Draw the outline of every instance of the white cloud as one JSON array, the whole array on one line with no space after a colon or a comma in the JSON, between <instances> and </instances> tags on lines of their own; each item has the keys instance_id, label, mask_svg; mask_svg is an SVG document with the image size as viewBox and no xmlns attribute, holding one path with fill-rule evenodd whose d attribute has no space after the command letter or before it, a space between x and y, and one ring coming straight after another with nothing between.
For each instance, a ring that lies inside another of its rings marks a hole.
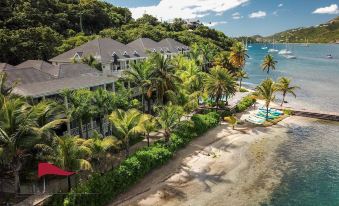
<instances>
[{"instance_id":1,"label":"white cloud","mask_svg":"<svg viewBox=\"0 0 339 206\"><path fill-rule=\"evenodd\" d=\"M256 11L258 12L254 12L249 15L249 18L264 18L266 16L266 12L262 11Z\"/></svg>"},{"instance_id":2,"label":"white cloud","mask_svg":"<svg viewBox=\"0 0 339 206\"><path fill-rule=\"evenodd\" d=\"M333 4L327 7L318 8L314 11L312 12L315 14L337 14L339 13L339 9L337 4Z\"/></svg>"},{"instance_id":3,"label":"white cloud","mask_svg":"<svg viewBox=\"0 0 339 206\"><path fill-rule=\"evenodd\" d=\"M274 14L272 15L278 16L278 10L275 11L271 13Z\"/></svg>"},{"instance_id":4,"label":"white cloud","mask_svg":"<svg viewBox=\"0 0 339 206\"><path fill-rule=\"evenodd\" d=\"M228 22L226 21L218 21L216 22L203 22L204 25L209 27L213 27L218 25L225 24Z\"/></svg>"},{"instance_id":5,"label":"white cloud","mask_svg":"<svg viewBox=\"0 0 339 206\"><path fill-rule=\"evenodd\" d=\"M243 16L240 16L242 15L238 12L232 14L232 18L236 20L239 19L243 18Z\"/></svg>"},{"instance_id":6,"label":"white cloud","mask_svg":"<svg viewBox=\"0 0 339 206\"><path fill-rule=\"evenodd\" d=\"M277 6L279 7L283 7L283 4L281 3Z\"/></svg>"},{"instance_id":7,"label":"white cloud","mask_svg":"<svg viewBox=\"0 0 339 206\"><path fill-rule=\"evenodd\" d=\"M164 20L170 20L176 18L182 18L187 19L203 17L208 15L212 12L220 15L223 12L228 10L239 6L249 1L250 0L160 0L160 2L156 5L142 7L130 8L131 12L132 12L133 18L139 18L145 13L155 16Z\"/></svg>"}]
</instances>

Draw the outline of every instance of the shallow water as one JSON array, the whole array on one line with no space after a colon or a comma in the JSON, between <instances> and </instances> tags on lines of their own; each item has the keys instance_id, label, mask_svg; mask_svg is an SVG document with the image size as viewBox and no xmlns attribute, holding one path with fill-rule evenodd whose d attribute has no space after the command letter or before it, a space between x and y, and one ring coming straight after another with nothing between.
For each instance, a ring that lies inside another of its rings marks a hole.
<instances>
[{"instance_id":1,"label":"shallow water","mask_svg":"<svg viewBox=\"0 0 339 206\"><path fill-rule=\"evenodd\" d=\"M282 182L271 194L270 200L262 204L262 206L290 206L330 206L339 205L339 123L335 122L331 122L319 121L309 122L305 120L305 123L298 125L291 125L288 134L289 138L278 148L277 162L284 162L289 166L281 165L276 166L275 170L284 171Z\"/></svg>"},{"instance_id":2,"label":"shallow water","mask_svg":"<svg viewBox=\"0 0 339 206\"><path fill-rule=\"evenodd\" d=\"M306 47L296 44L288 47L288 49L292 51L297 58L298 59L287 59L277 53L271 53L278 62L276 70L271 72L270 76L275 80L281 76L286 76L293 79L293 83L301 87L301 89L297 90L297 99L291 96L287 96L288 105L297 108L311 110L318 110L330 112L339 112L339 45L314 44ZM250 78L244 81L250 86L253 87L267 77L267 73L262 71L260 66L265 55L268 55L267 50L262 50L260 44L253 44L251 49L249 48L248 53L250 57L247 61L245 69L248 73ZM274 47L279 50L285 48L284 44L279 44ZM327 59L326 54L332 54L333 59ZM277 96L277 101L280 101L280 95ZM272 45L268 47L272 49Z\"/></svg>"}]
</instances>

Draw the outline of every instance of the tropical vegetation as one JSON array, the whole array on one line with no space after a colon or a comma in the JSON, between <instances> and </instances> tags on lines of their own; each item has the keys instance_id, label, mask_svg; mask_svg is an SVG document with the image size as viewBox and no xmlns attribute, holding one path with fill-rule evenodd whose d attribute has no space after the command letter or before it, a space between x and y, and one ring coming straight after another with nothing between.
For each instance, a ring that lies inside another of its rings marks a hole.
<instances>
[{"instance_id":1,"label":"tropical vegetation","mask_svg":"<svg viewBox=\"0 0 339 206\"><path fill-rule=\"evenodd\" d=\"M285 102L285 99L287 94L291 94L292 95L296 98L296 95L295 90L299 89L301 87L296 86L292 86L291 83L291 79L290 79L286 77L280 77L276 85L276 91L281 92L283 97L282 100L281 105L282 107Z\"/></svg>"}]
</instances>

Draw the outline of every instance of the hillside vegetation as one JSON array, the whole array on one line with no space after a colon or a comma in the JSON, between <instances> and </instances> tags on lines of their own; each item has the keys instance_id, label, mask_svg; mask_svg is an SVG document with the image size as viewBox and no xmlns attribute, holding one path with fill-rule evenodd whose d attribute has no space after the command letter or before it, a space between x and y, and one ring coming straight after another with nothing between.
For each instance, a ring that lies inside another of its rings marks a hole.
<instances>
[{"instance_id":1,"label":"hillside vegetation","mask_svg":"<svg viewBox=\"0 0 339 206\"><path fill-rule=\"evenodd\" d=\"M326 23L306 28L299 28L293 29L278 33L268 37L265 37L265 40L271 40L271 42L274 37L275 41L285 42L287 40L291 43L304 43L308 41L310 43L333 43L339 40L339 16L331 20Z\"/></svg>"},{"instance_id":2,"label":"hillside vegetation","mask_svg":"<svg viewBox=\"0 0 339 206\"><path fill-rule=\"evenodd\" d=\"M181 19L177 19L172 23L161 22L153 16L146 15L136 20L132 19L131 12L126 8L121 8L100 0L37 0L33 1L29 0L2 0L0 3L0 62L4 62L12 64L17 64L29 59L39 59L46 60L65 51L75 47L95 38L102 37L110 37L123 43L127 43L141 37L145 37L157 40L170 37L180 41L185 44L190 45L194 43L210 44L223 49L227 49L233 44L233 40L224 35L224 33L214 30L202 25L197 26L193 28L188 25Z\"/></svg>"}]
</instances>

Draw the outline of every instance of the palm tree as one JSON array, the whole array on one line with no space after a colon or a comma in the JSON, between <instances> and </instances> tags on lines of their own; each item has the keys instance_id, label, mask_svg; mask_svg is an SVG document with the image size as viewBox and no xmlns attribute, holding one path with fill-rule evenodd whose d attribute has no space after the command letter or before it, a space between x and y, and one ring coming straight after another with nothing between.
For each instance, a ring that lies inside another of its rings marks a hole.
<instances>
[{"instance_id":1,"label":"palm tree","mask_svg":"<svg viewBox=\"0 0 339 206\"><path fill-rule=\"evenodd\" d=\"M269 55L265 56L264 60L261 66L264 72L266 69L267 73L268 75L270 71L270 69L275 70L276 68L277 61L275 61L272 55L268 54Z\"/></svg>"},{"instance_id":2,"label":"palm tree","mask_svg":"<svg viewBox=\"0 0 339 206\"><path fill-rule=\"evenodd\" d=\"M88 146L84 144L85 140L79 137L67 136L63 136L61 137L57 137L57 146L55 149L54 157L57 158L54 160L55 164L66 170L74 171L85 170L92 170L92 166L89 160L89 158L92 154L91 150Z\"/></svg>"},{"instance_id":3,"label":"palm tree","mask_svg":"<svg viewBox=\"0 0 339 206\"><path fill-rule=\"evenodd\" d=\"M281 77L280 79L279 77L278 83L276 85L276 90L280 92L282 92L283 98L281 104L282 107L284 102L285 102L285 98L287 94L291 94L296 98L295 90L301 88L297 86L291 86L291 79L289 79L286 77Z\"/></svg>"},{"instance_id":4,"label":"palm tree","mask_svg":"<svg viewBox=\"0 0 339 206\"><path fill-rule=\"evenodd\" d=\"M142 110L144 113L145 109L144 107L145 103L145 95L147 95L148 112L150 112L151 99L150 99L152 94L151 94L153 90L152 79L152 68L150 63L146 61L142 62L139 62L131 65L130 70L128 70L124 71L124 78L131 82L132 82L137 85L140 90L142 99Z\"/></svg>"},{"instance_id":5,"label":"palm tree","mask_svg":"<svg viewBox=\"0 0 339 206\"><path fill-rule=\"evenodd\" d=\"M25 102L24 98L4 98L4 101L0 109L0 163L2 168L6 168L12 172L15 178L14 184L16 192L20 192L20 182L19 173L22 167L24 160L31 154L34 147L46 140L45 138L54 134L53 130L61 125L65 120L59 119L52 119L58 116L53 114L50 110L54 109L48 104L43 102L35 106L32 106Z\"/></svg>"},{"instance_id":6,"label":"palm tree","mask_svg":"<svg viewBox=\"0 0 339 206\"><path fill-rule=\"evenodd\" d=\"M239 69L238 67L234 67L232 63L230 61L230 52L226 51L221 51L223 52L219 52L215 57L213 61L213 65L215 66L219 66L223 68L227 68L232 74L235 74Z\"/></svg>"},{"instance_id":7,"label":"palm tree","mask_svg":"<svg viewBox=\"0 0 339 206\"><path fill-rule=\"evenodd\" d=\"M79 135L80 137L84 137L83 132L83 123L84 121L88 121L93 114L94 108L92 104L91 105L92 101L93 95L91 91L84 89L80 89L82 90L73 91L69 93L65 92L62 94L66 95L67 93L69 102L68 115L70 118L70 120L74 120L78 121L79 131ZM88 135L87 133L87 137L88 139Z\"/></svg>"},{"instance_id":8,"label":"palm tree","mask_svg":"<svg viewBox=\"0 0 339 206\"><path fill-rule=\"evenodd\" d=\"M231 48L230 59L230 63L234 66L232 67L239 68L243 68L245 66L246 58L248 58L248 56L246 52L245 48L243 44L239 42L236 42Z\"/></svg>"},{"instance_id":9,"label":"palm tree","mask_svg":"<svg viewBox=\"0 0 339 206\"><path fill-rule=\"evenodd\" d=\"M275 83L271 80L273 79L267 79L263 81L262 81L260 85L256 87L256 94L255 94L257 98L262 99L265 101L266 113L266 120L268 120L269 112L269 108L271 101L272 101L276 98L275 97L274 93L276 92L276 88Z\"/></svg>"},{"instance_id":10,"label":"palm tree","mask_svg":"<svg viewBox=\"0 0 339 206\"><path fill-rule=\"evenodd\" d=\"M131 109L127 111L124 111L120 109L119 109L115 111L109 116L109 121L113 124L114 128L113 134L120 140L121 140L125 148L126 156L129 156L130 138L139 133L143 132L143 126L142 128L144 118L142 113L135 109Z\"/></svg>"},{"instance_id":11,"label":"palm tree","mask_svg":"<svg viewBox=\"0 0 339 206\"><path fill-rule=\"evenodd\" d=\"M205 90L211 98L215 99L215 100L217 107L219 106L219 102L222 97L226 97L226 101L227 103L227 98L232 95L235 94L236 90L236 83L234 79L230 73L225 69L217 66L211 69L210 73L207 77L205 81Z\"/></svg>"},{"instance_id":12,"label":"palm tree","mask_svg":"<svg viewBox=\"0 0 339 206\"><path fill-rule=\"evenodd\" d=\"M92 100L93 101L88 103L92 103L94 112L99 118L99 126L101 135L105 136L105 132L103 126L103 122L107 115L113 111L115 105L114 104L114 96L108 91L104 89L100 88L93 92Z\"/></svg>"},{"instance_id":13,"label":"palm tree","mask_svg":"<svg viewBox=\"0 0 339 206\"><path fill-rule=\"evenodd\" d=\"M189 53L189 58L195 62L197 66L201 67L202 61L201 63L202 59L201 61L200 49L198 45L198 43L197 45L196 43L192 45Z\"/></svg>"},{"instance_id":14,"label":"palm tree","mask_svg":"<svg viewBox=\"0 0 339 206\"><path fill-rule=\"evenodd\" d=\"M242 69L236 73L236 77L238 78L239 82L239 91L241 90L242 82L243 79L248 79L248 75L246 71Z\"/></svg>"},{"instance_id":15,"label":"palm tree","mask_svg":"<svg viewBox=\"0 0 339 206\"><path fill-rule=\"evenodd\" d=\"M181 118L183 114L183 110L182 107L175 105L170 104L165 106L160 106L156 108L156 109L158 116L156 117L157 121L160 126L164 131L165 142L169 142L170 136L172 132L180 121L180 117Z\"/></svg>"},{"instance_id":16,"label":"palm tree","mask_svg":"<svg viewBox=\"0 0 339 206\"><path fill-rule=\"evenodd\" d=\"M153 83L155 86L157 90L158 98L158 102L161 104L165 103L164 102L164 97L167 91L171 90L174 91L178 88L176 88L176 83L180 83L181 82L180 78L176 75L175 74L175 68L170 64L170 60L163 55L159 53L157 53L152 56L150 60L153 65L152 78Z\"/></svg>"},{"instance_id":17,"label":"palm tree","mask_svg":"<svg viewBox=\"0 0 339 206\"><path fill-rule=\"evenodd\" d=\"M108 159L108 154L110 150L115 149L119 149L121 142L117 138L110 136L103 138L101 138L101 137L98 133L94 132L94 134L90 139L86 140L82 143L82 145L90 149L91 151L90 161L94 166L100 170L101 166L105 166L107 164L104 164L105 160Z\"/></svg>"},{"instance_id":18,"label":"palm tree","mask_svg":"<svg viewBox=\"0 0 339 206\"><path fill-rule=\"evenodd\" d=\"M142 129L145 134L146 140L147 138L147 142L148 148L150 145L150 133L154 131L158 128L158 124L156 120L153 116L149 115L144 115L144 120L141 121L145 122L142 124Z\"/></svg>"},{"instance_id":19,"label":"palm tree","mask_svg":"<svg viewBox=\"0 0 339 206\"><path fill-rule=\"evenodd\" d=\"M207 72L215 55L216 51L215 47L214 49L210 44L203 44L201 45L200 46L200 51L202 67L203 71Z\"/></svg>"}]
</instances>

